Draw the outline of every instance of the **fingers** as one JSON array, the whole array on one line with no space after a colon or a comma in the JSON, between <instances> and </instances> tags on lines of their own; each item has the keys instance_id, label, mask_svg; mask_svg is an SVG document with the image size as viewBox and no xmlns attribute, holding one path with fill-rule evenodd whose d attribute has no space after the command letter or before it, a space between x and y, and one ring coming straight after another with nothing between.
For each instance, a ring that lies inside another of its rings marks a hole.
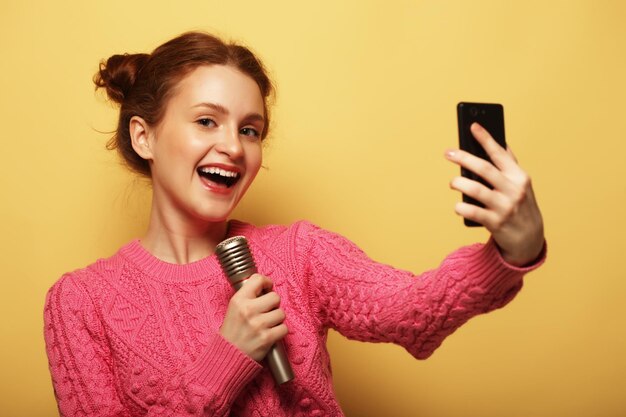
<instances>
[{"instance_id":1,"label":"fingers","mask_svg":"<svg viewBox=\"0 0 626 417\"><path fill-rule=\"evenodd\" d=\"M473 123L471 126L472 133L487 153L492 160L493 164L468 152L461 150L450 150L446 152L447 159L474 173L482 178L495 188L506 194L511 195L515 193L528 182L528 175L521 168L518 164L514 154L509 148L505 149L499 145L485 129L477 123Z\"/></svg>"},{"instance_id":2,"label":"fingers","mask_svg":"<svg viewBox=\"0 0 626 417\"><path fill-rule=\"evenodd\" d=\"M249 301L240 311L241 326L248 329L250 339L259 343L262 349L268 348L287 334L287 326L283 323L286 317L284 311L278 307L280 299L276 293L269 293L262 296L258 299Z\"/></svg>"},{"instance_id":3,"label":"fingers","mask_svg":"<svg viewBox=\"0 0 626 417\"><path fill-rule=\"evenodd\" d=\"M260 317L260 324L262 327L271 328L281 325L284 321L286 317L284 311L278 308L268 312Z\"/></svg>"},{"instance_id":4,"label":"fingers","mask_svg":"<svg viewBox=\"0 0 626 417\"><path fill-rule=\"evenodd\" d=\"M484 185L476 181L474 181L464 177L455 177L450 183L450 188L459 191L464 194L477 200L489 208L496 209L506 204L506 199L504 194L496 192Z\"/></svg>"},{"instance_id":5,"label":"fingers","mask_svg":"<svg viewBox=\"0 0 626 417\"><path fill-rule=\"evenodd\" d=\"M465 203L456 204L455 212L464 217L482 224L492 232L499 230L505 224L509 224L511 219L518 217L517 213L525 206L527 196L533 192L529 176L519 166L512 151L501 147L491 136L487 131L475 122L471 127L472 132L493 160L495 165L483 159L462 150L446 151L447 159L476 174L482 178L493 187L493 189L478 182L464 177L454 178L450 183L451 188L471 197L483 204L484 208Z\"/></svg>"},{"instance_id":6,"label":"fingers","mask_svg":"<svg viewBox=\"0 0 626 417\"><path fill-rule=\"evenodd\" d=\"M481 224L490 231L504 259L514 265L524 265L536 259L544 244L543 219L535 198L530 177L518 164L516 157L510 148L506 149L499 145L485 129L475 123L471 126L472 134L490 157L493 164L461 150L446 151L446 159L476 174L492 185L492 189L478 182L462 177L454 178L450 183L450 187L467 195L484 204L485 208L463 202L455 204L455 212L465 218Z\"/></svg>"},{"instance_id":7,"label":"fingers","mask_svg":"<svg viewBox=\"0 0 626 417\"><path fill-rule=\"evenodd\" d=\"M257 274L253 274L235 294L230 300L238 305L238 309L244 318L248 320L258 315L269 312L278 308L280 304L280 297L276 292L270 291L273 285L271 280L267 277Z\"/></svg>"},{"instance_id":8,"label":"fingers","mask_svg":"<svg viewBox=\"0 0 626 417\"><path fill-rule=\"evenodd\" d=\"M483 159L462 150L446 151L446 158L451 161L476 174L497 189L507 192L509 187L509 181L498 168L489 162Z\"/></svg>"},{"instance_id":9,"label":"fingers","mask_svg":"<svg viewBox=\"0 0 626 417\"><path fill-rule=\"evenodd\" d=\"M272 281L267 277L254 273L233 296L230 301L220 332L223 337L249 356L258 361L264 358L271 346L286 335L288 331L287 327L284 323L285 317L284 311L280 307L280 298L278 294L272 291Z\"/></svg>"},{"instance_id":10,"label":"fingers","mask_svg":"<svg viewBox=\"0 0 626 417\"><path fill-rule=\"evenodd\" d=\"M507 219L515 208L510 197L500 192L491 189L478 182L462 177L457 177L451 181L450 187L467 195L484 204L485 208L464 202L460 202L455 205L455 211L458 215L481 224L491 231L497 229L502 224L503 220Z\"/></svg>"},{"instance_id":11,"label":"fingers","mask_svg":"<svg viewBox=\"0 0 626 417\"><path fill-rule=\"evenodd\" d=\"M502 170L510 169L514 169L517 164L509 152L499 144L496 141L487 130L477 123L474 123L469 127L473 135L489 156L495 166Z\"/></svg>"},{"instance_id":12,"label":"fingers","mask_svg":"<svg viewBox=\"0 0 626 417\"><path fill-rule=\"evenodd\" d=\"M273 285L272 281L267 277L259 274L252 274L245 282L245 284L241 287L237 293L239 295L249 299L256 298L262 294L262 293L270 291L272 289Z\"/></svg>"},{"instance_id":13,"label":"fingers","mask_svg":"<svg viewBox=\"0 0 626 417\"><path fill-rule=\"evenodd\" d=\"M458 202L455 206L455 213L464 218L478 223L488 228L490 224L491 220L491 213L487 210L478 206L471 204L463 202Z\"/></svg>"},{"instance_id":14,"label":"fingers","mask_svg":"<svg viewBox=\"0 0 626 417\"><path fill-rule=\"evenodd\" d=\"M514 154L514 153L509 145L507 145L507 152L516 164L518 164L518 162L517 158Z\"/></svg>"}]
</instances>

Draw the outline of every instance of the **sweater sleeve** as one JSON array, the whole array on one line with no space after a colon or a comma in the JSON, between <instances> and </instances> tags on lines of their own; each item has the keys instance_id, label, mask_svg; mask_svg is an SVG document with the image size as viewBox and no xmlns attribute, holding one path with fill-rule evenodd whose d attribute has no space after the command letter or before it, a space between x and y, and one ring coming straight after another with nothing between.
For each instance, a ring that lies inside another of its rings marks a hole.
<instances>
[{"instance_id":1,"label":"sweater sleeve","mask_svg":"<svg viewBox=\"0 0 626 417\"><path fill-rule=\"evenodd\" d=\"M75 277L69 274L61 278L48 292L44 310L44 334L54 390L61 416L106 416L131 417L136 415L147 416L224 416L228 414L233 402L242 390L260 371L261 366L225 340L218 334L212 335L206 350L193 362L175 374L166 376L167 383L160 390L162 395L147 400L145 404L129 409L121 399L125 394L116 382L111 353L102 324L88 294Z\"/></svg>"},{"instance_id":2,"label":"sweater sleeve","mask_svg":"<svg viewBox=\"0 0 626 417\"><path fill-rule=\"evenodd\" d=\"M530 267L520 268L509 265L503 260L495 243L491 240L485 244L476 244L459 249L445 258L438 268L418 275L375 262L368 258L364 252L347 239L304 222L297 233L305 249L299 251L300 263L304 268L312 311L318 317L322 326L333 328L348 338L372 342L391 342L404 346L415 358L422 359L429 357L444 339L473 316L499 308L507 304L521 288L523 275L541 264L545 256L545 249L539 261Z\"/></svg>"}]
</instances>

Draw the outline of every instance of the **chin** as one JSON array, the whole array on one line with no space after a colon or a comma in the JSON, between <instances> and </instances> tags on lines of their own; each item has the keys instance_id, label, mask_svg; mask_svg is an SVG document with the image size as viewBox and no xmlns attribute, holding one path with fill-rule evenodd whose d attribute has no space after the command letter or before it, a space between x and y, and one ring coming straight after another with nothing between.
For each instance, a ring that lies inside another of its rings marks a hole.
<instances>
[{"instance_id":1,"label":"chin","mask_svg":"<svg viewBox=\"0 0 626 417\"><path fill-rule=\"evenodd\" d=\"M203 222L210 223L220 223L226 221L234 210L235 206L231 206L222 208L218 208L213 205L210 207L205 207L199 210L194 213L194 217Z\"/></svg>"}]
</instances>

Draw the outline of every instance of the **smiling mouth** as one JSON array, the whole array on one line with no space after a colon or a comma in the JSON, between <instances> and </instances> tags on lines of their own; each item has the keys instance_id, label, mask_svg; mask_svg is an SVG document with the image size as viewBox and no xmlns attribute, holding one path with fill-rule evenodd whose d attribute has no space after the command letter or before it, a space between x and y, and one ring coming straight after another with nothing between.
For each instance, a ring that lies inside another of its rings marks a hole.
<instances>
[{"instance_id":1,"label":"smiling mouth","mask_svg":"<svg viewBox=\"0 0 626 417\"><path fill-rule=\"evenodd\" d=\"M237 172L231 171L216 167L201 167L197 169L198 174L202 177L213 183L229 188L233 186L240 178L240 174Z\"/></svg>"}]
</instances>

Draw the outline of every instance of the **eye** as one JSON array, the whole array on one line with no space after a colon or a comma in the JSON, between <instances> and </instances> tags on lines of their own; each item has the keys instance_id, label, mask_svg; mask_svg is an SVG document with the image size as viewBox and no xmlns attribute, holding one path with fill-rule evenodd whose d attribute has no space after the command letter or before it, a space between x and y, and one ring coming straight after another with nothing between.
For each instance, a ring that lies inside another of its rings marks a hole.
<instances>
[{"instance_id":1,"label":"eye","mask_svg":"<svg viewBox=\"0 0 626 417\"><path fill-rule=\"evenodd\" d=\"M205 127L212 127L216 125L215 121L209 118L203 118L199 119L195 122Z\"/></svg>"},{"instance_id":2,"label":"eye","mask_svg":"<svg viewBox=\"0 0 626 417\"><path fill-rule=\"evenodd\" d=\"M245 136L256 137L260 137L260 136L259 132L255 129L250 127L245 127L240 130L240 134L241 134Z\"/></svg>"}]
</instances>

